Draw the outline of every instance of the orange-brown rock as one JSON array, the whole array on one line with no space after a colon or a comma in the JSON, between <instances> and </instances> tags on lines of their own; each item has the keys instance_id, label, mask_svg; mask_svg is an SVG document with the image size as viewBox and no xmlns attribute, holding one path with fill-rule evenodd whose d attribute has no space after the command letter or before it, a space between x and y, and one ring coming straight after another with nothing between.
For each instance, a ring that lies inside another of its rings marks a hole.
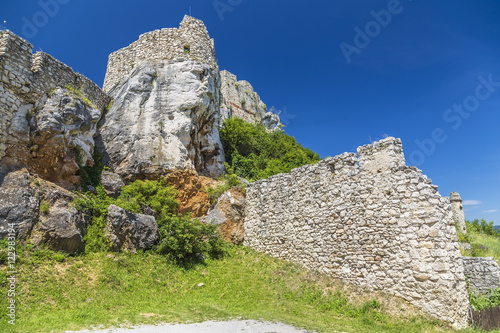
<instances>
[{"instance_id":1,"label":"orange-brown rock","mask_svg":"<svg viewBox=\"0 0 500 333\"><path fill-rule=\"evenodd\" d=\"M200 176L194 171L188 170L177 170L170 173L165 176L169 184L175 188L179 193L177 199L179 202L178 214L185 214L192 213L192 217L200 217L206 215L211 206L210 201L205 189L209 186L216 187L217 181L211 178Z\"/></svg>"}]
</instances>

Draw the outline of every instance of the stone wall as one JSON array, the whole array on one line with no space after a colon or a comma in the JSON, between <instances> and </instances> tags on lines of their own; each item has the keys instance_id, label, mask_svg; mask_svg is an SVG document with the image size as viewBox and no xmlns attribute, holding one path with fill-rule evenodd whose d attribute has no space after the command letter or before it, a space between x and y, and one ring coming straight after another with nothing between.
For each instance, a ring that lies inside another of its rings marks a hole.
<instances>
[{"instance_id":1,"label":"stone wall","mask_svg":"<svg viewBox=\"0 0 500 333\"><path fill-rule=\"evenodd\" d=\"M378 142L358 148L358 154L348 153L324 160L315 165L310 165L295 169L289 174L281 174L250 184L247 188L247 201L245 213L245 245L273 256L301 264L308 268L321 271L354 284L377 290L383 290L402 297L434 317L453 323L457 327L467 326L468 299L462 261L451 211L449 199L441 197L436 186L416 167L406 167L400 139L388 138Z\"/></svg>"},{"instance_id":2,"label":"stone wall","mask_svg":"<svg viewBox=\"0 0 500 333\"><path fill-rule=\"evenodd\" d=\"M491 257L463 257L463 262L465 274L468 280L471 289L480 294L485 294L491 290L489 289L495 289L500 288L500 268L496 260Z\"/></svg>"},{"instance_id":3,"label":"stone wall","mask_svg":"<svg viewBox=\"0 0 500 333\"><path fill-rule=\"evenodd\" d=\"M101 109L110 102L110 97L106 94L94 83L82 75L74 72L71 68L42 51L32 55L33 45L10 31L0 31L0 76L1 80L0 87L0 159L4 156L6 148L7 131L14 116L22 105L33 104L42 98L49 92L58 87L63 88L68 85L77 89L97 107Z\"/></svg>"},{"instance_id":4,"label":"stone wall","mask_svg":"<svg viewBox=\"0 0 500 333\"><path fill-rule=\"evenodd\" d=\"M108 66L103 88L107 92L111 91L118 82L128 76L135 66L139 65L146 60L159 62L167 60L174 60L177 58L185 58L198 61L207 64L213 68L217 68L215 51L213 38L211 40L203 22L194 18L186 15L178 28L169 28L157 30L140 35L139 39L128 46L121 49L113 53L109 57Z\"/></svg>"}]
</instances>

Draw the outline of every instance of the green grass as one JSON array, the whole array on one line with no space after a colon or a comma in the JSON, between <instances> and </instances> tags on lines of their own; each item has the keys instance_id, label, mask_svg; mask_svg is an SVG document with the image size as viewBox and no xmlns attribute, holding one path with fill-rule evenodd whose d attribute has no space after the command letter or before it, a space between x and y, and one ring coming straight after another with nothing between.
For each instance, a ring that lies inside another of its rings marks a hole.
<instances>
[{"instance_id":1,"label":"green grass","mask_svg":"<svg viewBox=\"0 0 500 333\"><path fill-rule=\"evenodd\" d=\"M459 242L469 243L471 246L471 250L461 250L462 255L474 257L492 257L500 263L500 233L499 233L493 229L493 222L488 222L483 219L477 219L473 221L466 221L467 234L462 234L457 227L457 233Z\"/></svg>"},{"instance_id":2,"label":"green grass","mask_svg":"<svg viewBox=\"0 0 500 333\"><path fill-rule=\"evenodd\" d=\"M198 322L209 320L236 318L274 320L322 332L447 332L452 331L447 325L416 316L403 319L388 314L388 304L385 299L375 300L371 298L374 294L347 297L338 281L316 272L303 269L293 264L266 256L244 248L238 247L232 249L230 254L220 260L207 260L188 269L177 266L161 255L146 253L130 254L118 253L112 254L94 253L83 256L64 258L59 254L44 250L22 250L18 259L17 310L17 319L15 328L8 324L6 318L6 298L2 297L0 305L0 332L61 332L67 330L77 330L95 325L114 326L122 324L149 324L163 322ZM1 263L0 292L5 295L7 290L5 261ZM396 303L398 308L404 303Z\"/></svg>"},{"instance_id":3,"label":"green grass","mask_svg":"<svg viewBox=\"0 0 500 333\"><path fill-rule=\"evenodd\" d=\"M494 257L499 263L500 257L500 238L490 235L475 233L470 232L469 235L470 243L474 251L473 256L478 257ZM467 254L470 255L471 253Z\"/></svg>"}]
</instances>

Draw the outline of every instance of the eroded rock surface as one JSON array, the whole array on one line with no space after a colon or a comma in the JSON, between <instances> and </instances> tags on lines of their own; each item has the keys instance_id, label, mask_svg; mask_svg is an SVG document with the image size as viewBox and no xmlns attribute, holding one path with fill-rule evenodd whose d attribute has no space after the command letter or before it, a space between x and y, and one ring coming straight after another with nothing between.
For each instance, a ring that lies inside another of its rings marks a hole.
<instances>
[{"instance_id":1,"label":"eroded rock surface","mask_svg":"<svg viewBox=\"0 0 500 333\"><path fill-rule=\"evenodd\" d=\"M94 138L97 128L97 123L101 116L101 112L88 101L67 89L58 88L51 93L49 97L46 96L34 104L24 104L17 111L11 122L8 132L6 155L2 160L2 165L14 168L24 167L45 179L58 184L67 188L72 188L79 183L78 171L81 166L93 164L92 154L94 150Z\"/></svg>"},{"instance_id":2,"label":"eroded rock surface","mask_svg":"<svg viewBox=\"0 0 500 333\"><path fill-rule=\"evenodd\" d=\"M218 200L217 204L212 208L210 210L207 215L201 219L205 223L210 223L218 225L218 227L224 239L235 244L241 244L244 240L244 228L245 206L245 196L242 190L236 187L234 187L223 194Z\"/></svg>"},{"instance_id":3,"label":"eroded rock surface","mask_svg":"<svg viewBox=\"0 0 500 333\"><path fill-rule=\"evenodd\" d=\"M204 175L214 177L222 174L224 157L219 135L219 90L220 80L218 71L205 64L181 58L176 61L165 61L157 63L145 62L139 65L110 92L115 99L101 130L103 140L111 165L117 173L128 180L153 175L160 175L174 169L195 170Z\"/></svg>"},{"instance_id":4,"label":"eroded rock surface","mask_svg":"<svg viewBox=\"0 0 500 333\"><path fill-rule=\"evenodd\" d=\"M238 81L237 76L225 70L220 72L222 81L221 84L222 102L221 107L221 118L223 122L226 118L236 117L240 118L249 123L260 123L269 130L281 129L282 125L278 115L268 111L266 104L261 100L259 95L255 92L253 87L248 81L242 80Z\"/></svg>"},{"instance_id":5,"label":"eroded rock surface","mask_svg":"<svg viewBox=\"0 0 500 333\"><path fill-rule=\"evenodd\" d=\"M72 193L54 184L32 176L25 170L6 173L0 186L0 237L6 237L9 224L15 226L17 238L22 243L28 242L37 245L46 244L49 249L74 253L82 249L84 245L83 237L87 222L86 217L69 204L74 200Z\"/></svg>"},{"instance_id":6,"label":"eroded rock surface","mask_svg":"<svg viewBox=\"0 0 500 333\"><path fill-rule=\"evenodd\" d=\"M107 231L112 243L112 248L115 250L122 250L134 252L140 249L147 249L152 247L159 238L158 226L154 217L147 215L131 213L115 205L110 205L108 209L107 224Z\"/></svg>"},{"instance_id":7,"label":"eroded rock surface","mask_svg":"<svg viewBox=\"0 0 500 333\"><path fill-rule=\"evenodd\" d=\"M208 177L201 176L190 170L182 171L184 170L177 170L171 173L170 173L165 176L169 185L170 185L178 191L177 199L179 203L179 207L176 214L184 215L190 213L194 217L200 217L205 215L211 206L210 200L206 190L208 186L215 187L218 182Z\"/></svg>"}]
</instances>

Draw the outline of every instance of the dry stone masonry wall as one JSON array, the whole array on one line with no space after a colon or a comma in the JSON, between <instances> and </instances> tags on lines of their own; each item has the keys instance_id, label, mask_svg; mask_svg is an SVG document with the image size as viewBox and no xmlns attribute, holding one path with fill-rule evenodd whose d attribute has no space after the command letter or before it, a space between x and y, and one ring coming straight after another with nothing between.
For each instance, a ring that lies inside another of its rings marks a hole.
<instances>
[{"instance_id":1,"label":"dry stone masonry wall","mask_svg":"<svg viewBox=\"0 0 500 333\"><path fill-rule=\"evenodd\" d=\"M475 292L481 294L487 294L490 290L500 288L500 269L496 260L491 257L463 257L464 271L469 283L470 288Z\"/></svg>"},{"instance_id":2,"label":"dry stone masonry wall","mask_svg":"<svg viewBox=\"0 0 500 333\"><path fill-rule=\"evenodd\" d=\"M177 58L186 58L206 64L213 68L217 68L215 51L213 38L211 40L203 22L194 18L186 15L178 28L167 28L142 34L136 42L111 54L109 58L107 72L103 88L107 93L124 78L128 76L135 67L145 61L160 62L167 60L174 60Z\"/></svg>"},{"instance_id":3,"label":"dry stone masonry wall","mask_svg":"<svg viewBox=\"0 0 500 333\"><path fill-rule=\"evenodd\" d=\"M406 167L400 139L388 138L378 142L358 148L358 154L348 153L324 160L315 165L310 165L295 169L289 174L281 174L250 184L247 188L245 227L245 244L273 256L301 264L308 268L321 271L351 283L377 290L385 290L402 297L434 317L450 322L459 328L467 325L468 299L463 267L449 200L441 197L436 186L416 167Z\"/></svg>"}]
</instances>

